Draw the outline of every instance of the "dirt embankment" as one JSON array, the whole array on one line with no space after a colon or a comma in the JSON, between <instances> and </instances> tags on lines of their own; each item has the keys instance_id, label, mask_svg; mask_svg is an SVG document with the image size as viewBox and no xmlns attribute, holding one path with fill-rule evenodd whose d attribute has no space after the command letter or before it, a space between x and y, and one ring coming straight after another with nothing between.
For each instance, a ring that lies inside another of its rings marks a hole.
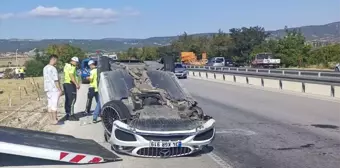
<instances>
[{"instance_id":1,"label":"dirt embankment","mask_svg":"<svg viewBox=\"0 0 340 168\"><path fill-rule=\"evenodd\" d=\"M55 132L59 127L50 125L49 116L47 112L47 103L43 89L43 81L41 77L39 78L28 78L24 80L10 79L0 79L0 90L4 91L0 96L0 126L4 126L35 130L51 132ZM60 98L60 105L64 104L64 99L64 97ZM59 111L63 110L61 105Z\"/></svg>"}]
</instances>

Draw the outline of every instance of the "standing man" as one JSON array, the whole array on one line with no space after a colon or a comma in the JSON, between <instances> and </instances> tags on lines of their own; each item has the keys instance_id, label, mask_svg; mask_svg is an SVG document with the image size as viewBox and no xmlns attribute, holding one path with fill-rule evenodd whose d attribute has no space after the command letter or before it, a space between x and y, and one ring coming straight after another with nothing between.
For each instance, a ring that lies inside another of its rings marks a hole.
<instances>
[{"instance_id":1,"label":"standing man","mask_svg":"<svg viewBox=\"0 0 340 168\"><path fill-rule=\"evenodd\" d=\"M50 115L51 124L57 124L58 122L57 114L58 104L59 99L62 93L59 80L58 75L57 69L54 67L56 66L58 57L55 55L51 55L49 58L49 64L48 64L43 68L44 88L45 91L47 96L48 104L48 111Z\"/></svg>"},{"instance_id":2,"label":"standing man","mask_svg":"<svg viewBox=\"0 0 340 168\"><path fill-rule=\"evenodd\" d=\"M64 67L64 84L63 84L65 96L65 104L66 120L68 120L70 116L74 114L74 106L76 99L77 89L81 88L80 87L79 83L78 83L76 75L77 75L76 71L76 67L79 61L78 57L72 57L70 63L66 63Z\"/></svg>"},{"instance_id":3,"label":"standing man","mask_svg":"<svg viewBox=\"0 0 340 168\"><path fill-rule=\"evenodd\" d=\"M90 114L91 107L93 98L94 96L96 101L98 104L98 94L97 77L97 69L94 61L92 60L91 59L88 63L89 66L91 70L90 72L90 76L86 79L90 81L90 86L88 92L88 97L85 111L89 114Z\"/></svg>"},{"instance_id":4,"label":"standing man","mask_svg":"<svg viewBox=\"0 0 340 168\"><path fill-rule=\"evenodd\" d=\"M20 78L19 73L20 75L19 71L19 68L17 66L15 69L15 78L18 79Z\"/></svg>"},{"instance_id":5,"label":"standing man","mask_svg":"<svg viewBox=\"0 0 340 168\"><path fill-rule=\"evenodd\" d=\"M22 66L19 70L21 80L24 80L24 68Z\"/></svg>"}]
</instances>

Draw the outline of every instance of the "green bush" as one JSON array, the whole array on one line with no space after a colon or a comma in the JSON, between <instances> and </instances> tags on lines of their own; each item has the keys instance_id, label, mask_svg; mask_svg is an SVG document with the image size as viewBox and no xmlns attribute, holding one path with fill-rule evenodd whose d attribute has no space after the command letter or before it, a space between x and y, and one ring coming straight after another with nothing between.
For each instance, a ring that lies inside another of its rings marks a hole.
<instances>
[{"instance_id":1,"label":"green bush","mask_svg":"<svg viewBox=\"0 0 340 168\"><path fill-rule=\"evenodd\" d=\"M29 77L35 77L42 76L43 74L43 69L45 65L40 61L38 60L30 60L25 63L26 70L26 74L25 75Z\"/></svg>"},{"instance_id":2,"label":"green bush","mask_svg":"<svg viewBox=\"0 0 340 168\"><path fill-rule=\"evenodd\" d=\"M12 79L14 77L15 73L14 69L8 68L6 68L4 72L4 77L2 78L7 79Z\"/></svg>"}]
</instances>

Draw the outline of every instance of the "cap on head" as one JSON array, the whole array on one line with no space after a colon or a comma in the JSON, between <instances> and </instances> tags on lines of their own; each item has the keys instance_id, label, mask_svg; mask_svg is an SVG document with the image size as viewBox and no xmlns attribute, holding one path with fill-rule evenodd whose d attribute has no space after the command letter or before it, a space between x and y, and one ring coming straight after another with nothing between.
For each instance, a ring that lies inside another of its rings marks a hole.
<instances>
[{"instance_id":1,"label":"cap on head","mask_svg":"<svg viewBox=\"0 0 340 168\"><path fill-rule=\"evenodd\" d=\"M96 63L92 60L89 60L88 65L94 64Z\"/></svg>"},{"instance_id":2,"label":"cap on head","mask_svg":"<svg viewBox=\"0 0 340 168\"><path fill-rule=\"evenodd\" d=\"M77 62L78 64L79 60L78 57L73 57L72 56L71 61Z\"/></svg>"}]
</instances>

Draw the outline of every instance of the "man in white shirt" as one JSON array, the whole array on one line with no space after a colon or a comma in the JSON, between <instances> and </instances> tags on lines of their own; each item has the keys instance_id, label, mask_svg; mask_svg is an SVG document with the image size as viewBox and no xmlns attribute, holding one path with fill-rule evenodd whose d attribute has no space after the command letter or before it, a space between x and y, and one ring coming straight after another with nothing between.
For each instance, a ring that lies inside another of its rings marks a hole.
<instances>
[{"instance_id":1,"label":"man in white shirt","mask_svg":"<svg viewBox=\"0 0 340 168\"><path fill-rule=\"evenodd\" d=\"M18 79L19 79L19 68L17 66L15 69L15 78Z\"/></svg>"},{"instance_id":2,"label":"man in white shirt","mask_svg":"<svg viewBox=\"0 0 340 168\"><path fill-rule=\"evenodd\" d=\"M59 99L62 94L62 90L61 90L57 69L54 67L56 66L58 57L55 55L51 55L50 58L49 64L45 66L43 70L44 84L44 89L46 93L48 102L48 111L50 114L50 116L52 124L58 124L57 112Z\"/></svg>"}]
</instances>

